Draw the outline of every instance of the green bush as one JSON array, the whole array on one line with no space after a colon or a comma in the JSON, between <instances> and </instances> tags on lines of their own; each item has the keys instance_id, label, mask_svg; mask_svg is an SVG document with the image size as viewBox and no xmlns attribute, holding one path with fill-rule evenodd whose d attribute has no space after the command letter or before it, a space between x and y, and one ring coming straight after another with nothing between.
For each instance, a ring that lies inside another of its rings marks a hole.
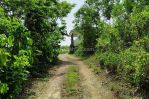
<instances>
[{"instance_id":1,"label":"green bush","mask_svg":"<svg viewBox=\"0 0 149 99\"><path fill-rule=\"evenodd\" d=\"M7 92L9 88L8 89L8 84L4 83L1 83L0 81L0 94L4 94L7 93Z\"/></svg>"},{"instance_id":2,"label":"green bush","mask_svg":"<svg viewBox=\"0 0 149 99\"><path fill-rule=\"evenodd\" d=\"M87 42L88 46L91 46L92 44L96 45L96 50L97 57L99 60L101 67L102 68L106 68L110 73L115 74L116 77L128 82L138 88L138 87L143 88L142 86L144 86L144 88L148 88L149 80L148 74L149 72L149 17L149 4L148 0L109 0L107 3L106 0L86 0L86 1L76 14L76 21L75 19L76 24L75 28L77 28L81 36L79 37L82 37L81 41L82 43ZM80 44L78 50L79 55L83 55L82 54L81 50L85 48L86 47ZM91 37L91 33L97 36L94 38ZM96 42L92 42L92 41L96 40ZM84 56L87 55L86 52Z\"/></svg>"},{"instance_id":3,"label":"green bush","mask_svg":"<svg viewBox=\"0 0 149 99\"><path fill-rule=\"evenodd\" d=\"M141 86L148 83L148 75L147 77L149 62L149 45L149 37L148 20L149 20L148 13L149 6L145 6L142 10L140 10L137 8L132 9L134 10L130 16L125 19L116 18L116 22L113 26L107 25L105 22L105 25L102 25L102 33L98 39L98 42L96 46L96 47L100 49L97 52L98 58L100 62L102 68L106 68L107 69L111 72L117 75L121 78L135 86ZM140 11L140 13L137 12ZM118 5L121 6L123 5Z\"/></svg>"},{"instance_id":4,"label":"green bush","mask_svg":"<svg viewBox=\"0 0 149 99\"><path fill-rule=\"evenodd\" d=\"M47 69L47 63L48 64L56 63L58 59L58 57L60 46L60 42L63 37L66 33L65 28L66 30L66 25L64 20L63 19L69 12L73 6L69 3L64 1L65 2L56 1L58 0L51 1L47 0L43 1L39 0L30 0L32 1L24 0L15 1L9 0L3 0L5 1L0 1L0 98L5 99L15 99L16 97L21 91L25 82L28 78L29 74L33 74L36 72L41 71ZM60 22L62 23L59 27L58 23ZM59 22L57 21L59 18Z\"/></svg>"},{"instance_id":5,"label":"green bush","mask_svg":"<svg viewBox=\"0 0 149 99\"><path fill-rule=\"evenodd\" d=\"M2 98L7 96L9 98L15 97L22 89L22 85L27 78L29 73L27 70L27 67L31 64L29 63L30 57L29 53L30 54L28 50L19 50L19 53L16 55L12 55L10 50L9 52L7 49L8 48L0 48L0 79L1 77L0 81L2 82L0 88L1 89L0 93ZM14 40L10 39L12 37L8 37L8 38L1 38L0 42L1 41L2 42L0 46L5 46L7 41L7 43L9 47L9 49L11 49L13 44ZM6 37L3 35L4 34L0 35L2 37L2 36Z\"/></svg>"},{"instance_id":6,"label":"green bush","mask_svg":"<svg viewBox=\"0 0 149 99\"><path fill-rule=\"evenodd\" d=\"M100 63L103 68L107 68L110 72L120 75L120 77L121 77L131 83L136 86L141 86L142 83L146 83L145 80L146 79L148 78L147 73L148 73L149 59L149 54L146 52L145 52L143 48L139 47L139 48L135 46L132 46L132 47L118 54L112 52L108 52L102 53L98 56L100 61Z\"/></svg>"},{"instance_id":7,"label":"green bush","mask_svg":"<svg viewBox=\"0 0 149 99\"><path fill-rule=\"evenodd\" d=\"M114 52L118 52L120 50L121 44L120 36L117 30L118 29L114 29L116 28L109 26L111 25L103 24L105 25L101 25L102 31L103 32L97 40L97 42L98 42L96 46L98 50L96 51L98 52L102 52L109 51L109 50Z\"/></svg>"},{"instance_id":8,"label":"green bush","mask_svg":"<svg viewBox=\"0 0 149 99\"><path fill-rule=\"evenodd\" d=\"M120 54L118 54L111 52L106 52L104 53L103 53L98 56L100 61L101 66L102 68L106 68L112 73L117 73L117 69L121 66L121 61L122 61L119 55Z\"/></svg>"},{"instance_id":9,"label":"green bush","mask_svg":"<svg viewBox=\"0 0 149 99\"><path fill-rule=\"evenodd\" d=\"M13 19L5 17L4 12L2 16L0 19L0 28L1 26L0 33L0 96L1 96L0 98L13 98L17 95L18 95L21 90L22 90L22 86L25 80L27 80L27 79L29 72L27 69L30 64L32 60L32 53L31 51L32 41L30 38L30 34L27 30L22 24L23 23L19 22L16 18L13 18ZM1 11L0 13L2 13Z\"/></svg>"},{"instance_id":10,"label":"green bush","mask_svg":"<svg viewBox=\"0 0 149 99\"><path fill-rule=\"evenodd\" d=\"M122 52L121 53L120 55L122 59L122 66L119 68L121 69L120 72L127 81L128 79L128 81L136 86L140 86L140 83L141 85L144 81L145 78L146 80L146 76L144 76L148 74L144 74L146 73L144 72L148 70L144 68L148 68L149 60L149 55L148 53L143 50L145 49L139 48L132 46L132 47Z\"/></svg>"}]
</instances>

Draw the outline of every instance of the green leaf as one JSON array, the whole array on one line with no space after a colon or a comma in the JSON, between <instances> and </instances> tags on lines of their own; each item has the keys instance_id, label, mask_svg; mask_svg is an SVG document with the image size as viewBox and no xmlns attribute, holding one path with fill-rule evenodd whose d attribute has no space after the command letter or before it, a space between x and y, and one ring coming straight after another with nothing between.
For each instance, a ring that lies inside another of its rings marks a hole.
<instances>
[{"instance_id":1,"label":"green leaf","mask_svg":"<svg viewBox=\"0 0 149 99\"><path fill-rule=\"evenodd\" d=\"M7 38L5 34L1 34L0 37L0 44L1 46L5 46L5 45L7 42Z\"/></svg>"},{"instance_id":2,"label":"green leaf","mask_svg":"<svg viewBox=\"0 0 149 99\"><path fill-rule=\"evenodd\" d=\"M9 88L8 89L8 85L0 82L0 94L3 94L7 92Z\"/></svg>"},{"instance_id":3,"label":"green leaf","mask_svg":"<svg viewBox=\"0 0 149 99\"><path fill-rule=\"evenodd\" d=\"M14 41L14 37L13 36L9 36L8 39L8 44L10 48L12 46Z\"/></svg>"},{"instance_id":4,"label":"green leaf","mask_svg":"<svg viewBox=\"0 0 149 99\"><path fill-rule=\"evenodd\" d=\"M8 61L7 57L9 56L9 53L4 50L5 49L0 49L0 62L2 65L6 65L6 64Z\"/></svg>"},{"instance_id":5,"label":"green leaf","mask_svg":"<svg viewBox=\"0 0 149 99\"><path fill-rule=\"evenodd\" d=\"M33 43L32 39L28 38L27 39L27 44L31 46Z\"/></svg>"}]
</instances>

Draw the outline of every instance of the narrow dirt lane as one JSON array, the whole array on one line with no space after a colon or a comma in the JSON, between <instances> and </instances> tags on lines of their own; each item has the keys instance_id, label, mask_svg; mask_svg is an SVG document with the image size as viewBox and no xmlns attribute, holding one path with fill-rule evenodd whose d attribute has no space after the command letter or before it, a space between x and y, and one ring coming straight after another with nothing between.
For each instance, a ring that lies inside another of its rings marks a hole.
<instances>
[{"instance_id":1,"label":"narrow dirt lane","mask_svg":"<svg viewBox=\"0 0 149 99\"><path fill-rule=\"evenodd\" d=\"M107 89L106 88L102 86L102 81L101 81L98 79L97 78L94 74L88 67L88 66L84 64L81 60L82 59L77 58L73 56L68 56L69 61L72 62L76 63L79 67L80 69L81 78L83 90L83 99L116 99L112 93L112 92Z\"/></svg>"},{"instance_id":2,"label":"narrow dirt lane","mask_svg":"<svg viewBox=\"0 0 149 99\"><path fill-rule=\"evenodd\" d=\"M82 60L73 56L67 54L63 54L59 56L60 60L61 60L61 64L59 64L59 69L58 67L53 77L49 78L47 82L39 82L35 83L32 87L32 91L33 89L35 93L35 95L31 96L28 98L26 99L64 99L60 96L62 96L61 91L62 93L62 87L64 79L64 77L66 73L68 66L73 65L77 65L80 69L81 83L83 94L82 92L82 97L77 99L115 99L111 91L110 91L103 87L101 82L94 74L89 68L88 70L88 66L85 65Z\"/></svg>"},{"instance_id":3,"label":"narrow dirt lane","mask_svg":"<svg viewBox=\"0 0 149 99\"><path fill-rule=\"evenodd\" d=\"M67 56L65 55L60 55L59 57L61 61L60 65L59 63L59 68L58 68L53 76L54 77L49 78L47 82L42 82L40 81L36 83L32 86L32 90L34 90L35 94L36 95L32 95L27 99L61 99L61 90L63 82L64 76L66 72L67 68L70 65L68 64L73 64L71 63L67 60Z\"/></svg>"}]
</instances>

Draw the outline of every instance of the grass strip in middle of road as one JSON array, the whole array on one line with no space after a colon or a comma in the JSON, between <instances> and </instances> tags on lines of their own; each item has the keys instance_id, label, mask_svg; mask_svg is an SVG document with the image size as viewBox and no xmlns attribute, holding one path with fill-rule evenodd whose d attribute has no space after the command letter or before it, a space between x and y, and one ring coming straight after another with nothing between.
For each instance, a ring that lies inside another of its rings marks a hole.
<instances>
[{"instance_id":1,"label":"grass strip in middle of road","mask_svg":"<svg viewBox=\"0 0 149 99\"><path fill-rule=\"evenodd\" d=\"M79 70L78 66L69 66L68 69L67 73L65 77L64 88L64 95L66 96L70 96L79 95L80 91L80 81Z\"/></svg>"}]
</instances>

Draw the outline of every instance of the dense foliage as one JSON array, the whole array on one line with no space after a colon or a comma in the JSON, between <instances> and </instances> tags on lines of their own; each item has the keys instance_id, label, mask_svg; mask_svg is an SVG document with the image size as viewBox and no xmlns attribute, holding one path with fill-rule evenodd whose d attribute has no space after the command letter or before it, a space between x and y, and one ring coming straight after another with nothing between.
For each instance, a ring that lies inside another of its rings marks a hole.
<instances>
[{"instance_id":1,"label":"dense foliage","mask_svg":"<svg viewBox=\"0 0 149 99\"><path fill-rule=\"evenodd\" d=\"M109 72L116 75L119 75L119 78L126 81L130 83L134 86L142 88L145 86L146 89L149 82L149 75L148 77L149 69L149 1L147 0L86 0L84 5L76 14L76 28L75 26L76 31L79 31L81 40L80 44L78 46L78 50L75 52L80 55L88 55L91 53L89 52L85 52L84 49L89 48L95 48L94 53L96 53L98 57L100 63L102 67L108 69ZM95 46L92 45L97 45Z\"/></svg>"},{"instance_id":2,"label":"dense foliage","mask_svg":"<svg viewBox=\"0 0 149 99\"><path fill-rule=\"evenodd\" d=\"M59 46L60 41L65 33L65 23L63 19L70 11L73 6L70 4L66 2L61 2L57 0L6 0L2 0L0 3L1 7L0 8L0 98L8 99L14 98L17 96L22 89L22 85L26 81L31 71L33 70L28 68L39 66L38 65L44 65L50 63L54 63L57 61L57 57L59 53L60 44ZM61 21L61 26L58 25L58 19L60 23ZM41 66L37 69L43 68Z\"/></svg>"}]
</instances>

